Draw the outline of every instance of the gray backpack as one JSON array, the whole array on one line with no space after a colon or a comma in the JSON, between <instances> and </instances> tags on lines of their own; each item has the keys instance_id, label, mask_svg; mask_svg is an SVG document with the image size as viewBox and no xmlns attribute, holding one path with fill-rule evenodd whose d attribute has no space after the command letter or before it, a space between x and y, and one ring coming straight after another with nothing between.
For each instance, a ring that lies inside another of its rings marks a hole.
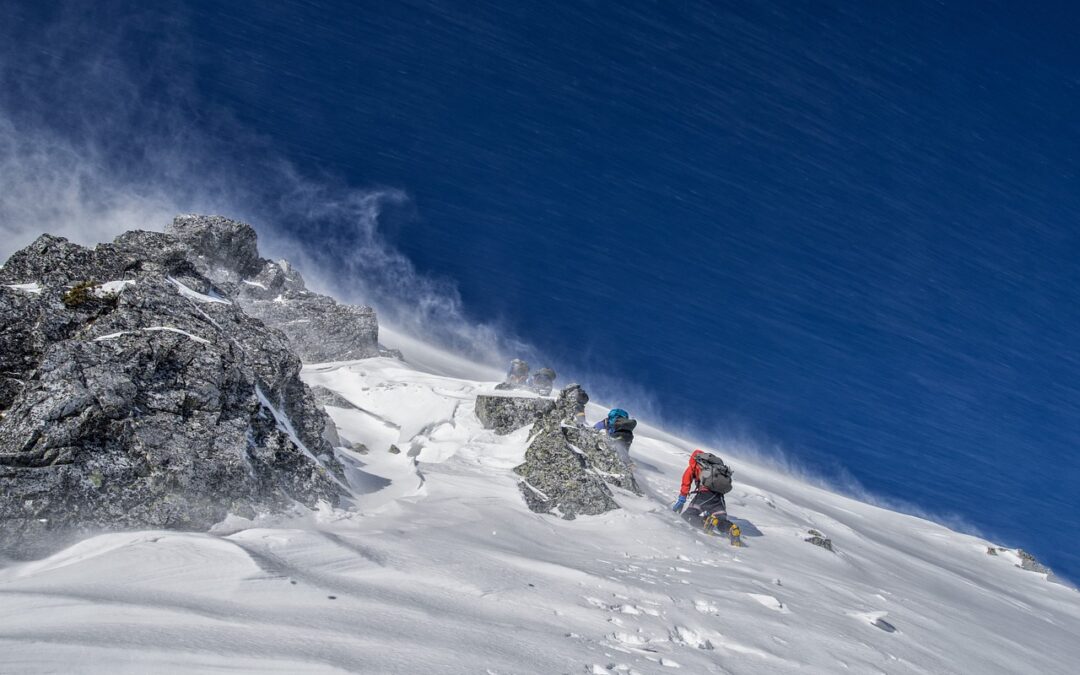
<instances>
[{"instance_id":1,"label":"gray backpack","mask_svg":"<svg viewBox=\"0 0 1080 675\"><path fill-rule=\"evenodd\" d=\"M704 489L716 494L724 495L732 490L732 477L733 472L723 461L720 457L710 453L702 453L695 458L700 469L699 480L699 489Z\"/></svg>"}]
</instances>

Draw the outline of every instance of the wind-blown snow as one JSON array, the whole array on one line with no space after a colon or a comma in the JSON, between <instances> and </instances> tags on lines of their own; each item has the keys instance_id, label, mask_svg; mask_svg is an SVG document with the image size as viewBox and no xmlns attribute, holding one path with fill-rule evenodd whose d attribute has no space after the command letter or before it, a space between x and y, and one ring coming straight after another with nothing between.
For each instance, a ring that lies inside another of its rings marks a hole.
<instances>
[{"instance_id":1,"label":"wind-blown snow","mask_svg":"<svg viewBox=\"0 0 1080 675\"><path fill-rule=\"evenodd\" d=\"M339 451L360 504L356 511L326 510L293 519L229 520L211 534L148 532L98 535L45 560L0 568L0 669L15 672L234 670L267 672L480 673L1073 673L1080 665L1080 594L1017 566L1015 554L986 555L990 543L927 521L870 506L731 457L737 483L728 504L749 545L741 550L691 529L668 510L691 445L642 424L631 453L646 497L616 491L621 511L568 521L528 512L511 468L523 460L528 430L501 437L482 429L473 412L475 394L491 391L494 383L455 377L450 359L429 370L388 358L306 366L304 380L336 391L349 406L328 408L342 438L354 448ZM832 539L836 554L803 542L812 527ZM590 406L590 420L603 411Z\"/></svg>"},{"instance_id":2,"label":"wind-blown snow","mask_svg":"<svg viewBox=\"0 0 1080 675\"><path fill-rule=\"evenodd\" d=\"M196 342L203 344L209 344L209 340L180 329L173 327L163 326L142 327L138 330L151 332L162 331L170 332L182 335ZM100 341L104 341L118 338L124 335L133 333L136 331L121 331L105 335L94 338L95 342Z\"/></svg>"}]
</instances>

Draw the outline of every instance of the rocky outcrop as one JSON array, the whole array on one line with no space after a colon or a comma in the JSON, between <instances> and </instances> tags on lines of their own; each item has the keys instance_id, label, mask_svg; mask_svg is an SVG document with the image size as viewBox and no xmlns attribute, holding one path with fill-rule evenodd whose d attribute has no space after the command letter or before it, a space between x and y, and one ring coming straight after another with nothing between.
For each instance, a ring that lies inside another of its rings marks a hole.
<instances>
[{"instance_id":1,"label":"rocky outcrop","mask_svg":"<svg viewBox=\"0 0 1080 675\"><path fill-rule=\"evenodd\" d=\"M804 539L805 542L810 543L831 552L835 552L833 546L831 539L827 538L824 534L814 529L806 531L810 536Z\"/></svg>"},{"instance_id":2,"label":"rocky outcrop","mask_svg":"<svg viewBox=\"0 0 1080 675\"><path fill-rule=\"evenodd\" d=\"M257 276L268 262L261 258L257 245L257 234L251 226L219 216L184 215L176 217L166 228L166 233L182 242L196 266L216 282L239 281Z\"/></svg>"},{"instance_id":3,"label":"rocky outcrop","mask_svg":"<svg viewBox=\"0 0 1080 675\"><path fill-rule=\"evenodd\" d=\"M1017 549L1016 552L1021 561L1018 567L1025 570L1048 575L1048 578L1052 580L1054 576L1053 570L1039 562L1035 556L1022 549Z\"/></svg>"},{"instance_id":4,"label":"rocky outcrop","mask_svg":"<svg viewBox=\"0 0 1080 675\"><path fill-rule=\"evenodd\" d=\"M555 401L544 398L501 395L482 395L476 397L475 413L485 429L490 429L501 435L509 434L518 429L532 424L555 408Z\"/></svg>"},{"instance_id":5,"label":"rocky outcrop","mask_svg":"<svg viewBox=\"0 0 1080 675\"><path fill-rule=\"evenodd\" d=\"M395 352L379 348L378 325L375 312L371 307L340 304L332 298L308 290L301 275L285 261L274 262L259 257L255 231L248 225L216 216L187 215L177 217L165 232L182 243L196 269L220 287L250 315L284 332L295 352L306 362L344 361L380 356L401 356Z\"/></svg>"},{"instance_id":6,"label":"rocky outcrop","mask_svg":"<svg viewBox=\"0 0 1080 675\"><path fill-rule=\"evenodd\" d=\"M250 317L200 271L186 245L167 233L132 232L91 250L48 235L13 256L0 272L0 556L34 556L82 532L106 529L149 528L206 529L230 512L247 516L325 501L335 505L347 496L333 449L322 436L330 422L298 376L301 364L283 334ZM231 240L248 247L242 236Z\"/></svg>"},{"instance_id":7,"label":"rocky outcrop","mask_svg":"<svg viewBox=\"0 0 1080 675\"><path fill-rule=\"evenodd\" d=\"M605 436L592 429L578 425L575 421L588 398L579 385L571 385L561 392L553 408L542 416L533 426L533 436L527 449L524 463L514 469L523 479L518 486L530 510L540 513L551 513L570 520L579 515L596 515L618 508L609 484L641 495L633 475L631 466L621 457L613 443Z\"/></svg>"}]
</instances>

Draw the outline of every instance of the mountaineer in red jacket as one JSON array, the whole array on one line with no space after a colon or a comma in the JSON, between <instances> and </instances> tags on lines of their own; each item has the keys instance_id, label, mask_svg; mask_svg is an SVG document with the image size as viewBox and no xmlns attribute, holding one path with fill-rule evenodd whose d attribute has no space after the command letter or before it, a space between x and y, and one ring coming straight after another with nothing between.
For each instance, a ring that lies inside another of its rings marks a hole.
<instances>
[{"instance_id":1,"label":"mountaineer in red jacket","mask_svg":"<svg viewBox=\"0 0 1080 675\"><path fill-rule=\"evenodd\" d=\"M696 487L694 498L682 513L682 517L693 525L702 524L709 532L725 532L730 535L733 544L739 542L740 532L738 526L727 519L726 504L723 494L713 492L701 485L701 465L697 457L708 454L699 449L695 449L690 457L688 466L683 474L679 496L671 509L678 513L683 507L692 487Z\"/></svg>"}]
</instances>

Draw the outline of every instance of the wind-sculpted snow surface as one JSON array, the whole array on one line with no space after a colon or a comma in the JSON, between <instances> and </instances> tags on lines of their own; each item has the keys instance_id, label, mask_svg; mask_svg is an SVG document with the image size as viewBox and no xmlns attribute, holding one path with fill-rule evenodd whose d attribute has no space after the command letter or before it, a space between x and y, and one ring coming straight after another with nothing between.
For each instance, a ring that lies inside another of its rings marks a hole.
<instances>
[{"instance_id":1,"label":"wind-sculpted snow surface","mask_svg":"<svg viewBox=\"0 0 1080 675\"><path fill-rule=\"evenodd\" d=\"M46 235L13 257L0 272L0 346L4 382L0 404L0 554L10 557L31 557L85 531L143 528L207 529L231 512L250 515L326 501L337 504L346 493L332 448L322 437L328 420L298 377L300 363L281 334L252 319L220 295L190 263L185 248L169 235L135 232L92 250ZM26 292L27 284L38 284L38 292Z\"/></svg>"},{"instance_id":2,"label":"wind-sculpted snow surface","mask_svg":"<svg viewBox=\"0 0 1080 675\"><path fill-rule=\"evenodd\" d=\"M209 534L154 531L96 536L43 560L0 568L0 670L23 673L217 671L313 673L641 673L1075 673L1080 665L1080 595L1020 566L1022 557L983 540L836 495L724 454L736 470L737 482L727 501L748 545L740 549L691 529L668 509L692 444L639 424L632 453L641 494L614 490L619 509L569 520L531 512L521 498L514 469L527 457L529 430L503 435L482 428L473 408L476 395L492 393L494 385L411 368L394 358L305 366L303 380L335 394L322 397L343 441L369 450L342 454L360 505L358 510L329 509L290 519L229 520ZM812 528L836 542L832 553L803 541ZM590 405L589 418L596 420L605 410Z\"/></svg>"}]
</instances>

